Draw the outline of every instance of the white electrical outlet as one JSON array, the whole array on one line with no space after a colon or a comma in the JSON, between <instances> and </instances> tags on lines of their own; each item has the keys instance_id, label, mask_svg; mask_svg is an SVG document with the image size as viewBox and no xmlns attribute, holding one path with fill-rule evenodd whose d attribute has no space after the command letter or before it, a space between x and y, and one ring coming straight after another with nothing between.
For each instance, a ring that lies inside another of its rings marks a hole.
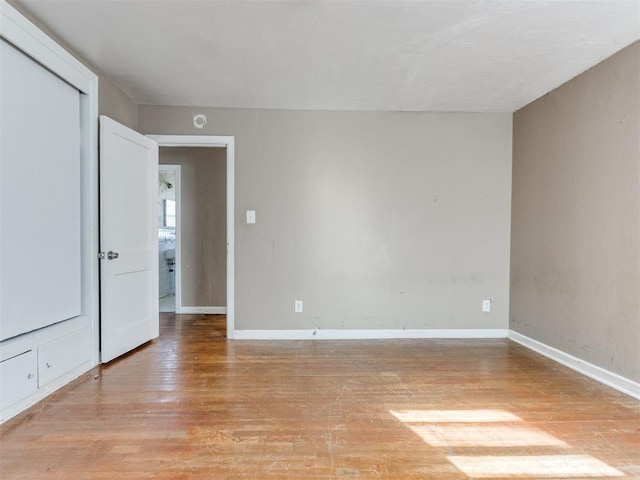
<instances>
[{"instance_id":1,"label":"white electrical outlet","mask_svg":"<svg viewBox=\"0 0 640 480\"><path fill-rule=\"evenodd\" d=\"M301 300L296 300L294 304L294 311L295 313L299 313L303 312L303 301Z\"/></svg>"},{"instance_id":2,"label":"white electrical outlet","mask_svg":"<svg viewBox=\"0 0 640 480\"><path fill-rule=\"evenodd\" d=\"M490 312L491 310L491 299L484 299L482 303L482 312Z\"/></svg>"}]
</instances>

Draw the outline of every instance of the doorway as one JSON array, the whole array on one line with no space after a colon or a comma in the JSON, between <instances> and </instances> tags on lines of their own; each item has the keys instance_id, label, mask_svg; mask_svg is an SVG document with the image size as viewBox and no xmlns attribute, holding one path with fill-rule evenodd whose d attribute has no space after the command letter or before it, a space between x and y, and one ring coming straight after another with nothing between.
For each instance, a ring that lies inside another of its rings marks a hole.
<instances>
[{"instance_id":1,"label":"doorway","mask_svg":"<svg viewBox=\"0 0 640 480\"><path fill-rule=\"evenodd\" d=\"M158 261L159 283L159 313L179 313L179 307L181 303L179 258L178 257L180 237L180 217L179 213L180 201L180 165L164 165L160 164L158 170Z\"/></svg>"},{"instance_id":2,"label":"doorway","mask_svg":"<svg viewBox=\"0 0 640 480\"><path fill-rule=\"evenodd\" d=\"M177 246L175 255L176 261L175 269L176 277L176 313L226 313L226 326L227 338L234 338L234 196L234 137L228 136L157 135L148 135L148 137L156 141L161 150L166 149L192 147L199 149L219 149L224 153L223 158L225 165L225 169L223 181L226 190L225 195L226 207L223 221L226 232L226 240L223 244L223 257L226 262L224 280L226 303L223 311L214 306L204 311L200 310L194 311L184 305L185 301L185 289L180 286L184 282L184 277L187 264L182 254L184 235L184 225L180 218L185 218L181 206L184 205L184 168L180 172L181 180L176 182L182 186L182 191L178 193L176 229L179 229L176 236ZM207 241L206 237L200 240Z\"/></svg>"}]
</instances>

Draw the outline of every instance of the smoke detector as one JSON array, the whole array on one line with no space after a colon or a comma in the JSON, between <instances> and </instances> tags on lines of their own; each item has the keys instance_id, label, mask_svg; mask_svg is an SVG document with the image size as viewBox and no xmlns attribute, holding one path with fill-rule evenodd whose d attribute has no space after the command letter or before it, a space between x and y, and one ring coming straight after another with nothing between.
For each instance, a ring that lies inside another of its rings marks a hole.
<instances>
[{"instance_id":1,"label":"smoke detector","mask_svg":"<svg viewBox=\"0 0 640 480\"><path fill-rule=\"evenodd\" d=\"M207 123L207 117L203 114L198 114L193 117L193 123L196 128L202 129Z\"/></svg>"}]
</instances>

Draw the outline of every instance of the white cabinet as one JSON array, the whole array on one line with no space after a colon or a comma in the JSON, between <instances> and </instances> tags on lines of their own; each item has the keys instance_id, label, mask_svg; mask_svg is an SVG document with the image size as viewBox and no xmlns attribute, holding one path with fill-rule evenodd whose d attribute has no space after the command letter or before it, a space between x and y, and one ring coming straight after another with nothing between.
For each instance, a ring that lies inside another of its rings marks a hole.
<instances>
[{"instance_id":1,"label":"white cabinet","mask_svg":"<svg viewBox=\"0 0 640 480\"><path fill-rule=\"evenodd\" d=\"M0 423L28 407L91 368L95 363L93 359L93 330L88 318L80 317L0 342Z\"/></svg>"},{"instance_id":2,"label":"white cabinet","mask_svg":"<svg viewBox=\"0 0 640 480\"><path fill-rule=\"evenodd\" d=\"M65 336L43 345L38 348L38 386L41 388L87 361L91 360L91 341L90 328L86 327L81 330Z\"/></svg>"},{"instance_id":3,"label":"white cabinet","mask_svg":"<svg viewBox=\"0 0 640 480\"><path fill-rule=\"evenodd\" d=\"M37 364L36 355L33 350L29 350L18 355L0 362L0 411L9 407L28 397L37 391Z\"/></svg>"}]
</instances>

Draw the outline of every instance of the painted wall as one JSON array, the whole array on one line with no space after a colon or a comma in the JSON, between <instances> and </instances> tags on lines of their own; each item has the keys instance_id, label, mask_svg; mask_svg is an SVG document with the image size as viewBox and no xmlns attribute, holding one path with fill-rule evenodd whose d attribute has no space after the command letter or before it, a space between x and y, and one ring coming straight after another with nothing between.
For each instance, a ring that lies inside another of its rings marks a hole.
<instances>
[{"instance_id":1,"label":"painted wall","mask_svg":"<svg viewBox=\"0 0 640 480\"><path fill-rule=\"evenodd\" d=\"M508 114L451 114L253 110L139 106L139 130L151 134L177 134L234 135L236 140L235 187L235 267L236 329L367 329L390 328L471 329L508 328L509 253L512 116ZM209 121L203 130L194 129L192 120L195 113L206 113ZM258 223L247 226L245 211L255 208ZM493 298L492 313L481 313L482 298ZM293 313L295 299L304 300L304 313Z\"/></svg>"},{"instance_id":2,"label":"painted wall","mask_svg":"<svg viewBox=\"0 0 640 480\"><path fill-rule=\"evenodd\" d=\"M136 129L137 125L137 106L132 100L113 84L106 74L87 62L67 44L54 32L47 27L36 17L14 0L7 0L8 3L26 17L35 25L93 72L99 77L99 84L98 88L99 92L99 114L108 116L132 129Z\"/></svg>"},{"instance_id":3,"label":"painted wall","mask_svg":"<svg viewBox=\"0 0 640 480\"><path fill-rule=\"evenodd\" d=\"M518 332L635 381L640 380L640 44L637 42L514 114L514 143L510 328Z\"/></svg>"},{"instance_id":4,"label":"painted wall","mask_svg":"<svg viewBox=\"0 0 640 480\"><path fill-rule=\"evenodd\" d=\"M188 148L162 147L160 151L160 164L181 165L180 199L181 227L181 284L182 306L189 307L226 307L226 148Z\"/></svg>"},{"instance_id":5,"label":"painted wall","mask_svg":"<svg viewBox=\"0 0 640 480\"><path fill-rule=\"evenodd\" d=\"M137 105L108 79L106 75L88 65L99 77L99 114L108 116L113 119L126 126L135 130L137 127Z\"/></svg>"}]
</instances>

